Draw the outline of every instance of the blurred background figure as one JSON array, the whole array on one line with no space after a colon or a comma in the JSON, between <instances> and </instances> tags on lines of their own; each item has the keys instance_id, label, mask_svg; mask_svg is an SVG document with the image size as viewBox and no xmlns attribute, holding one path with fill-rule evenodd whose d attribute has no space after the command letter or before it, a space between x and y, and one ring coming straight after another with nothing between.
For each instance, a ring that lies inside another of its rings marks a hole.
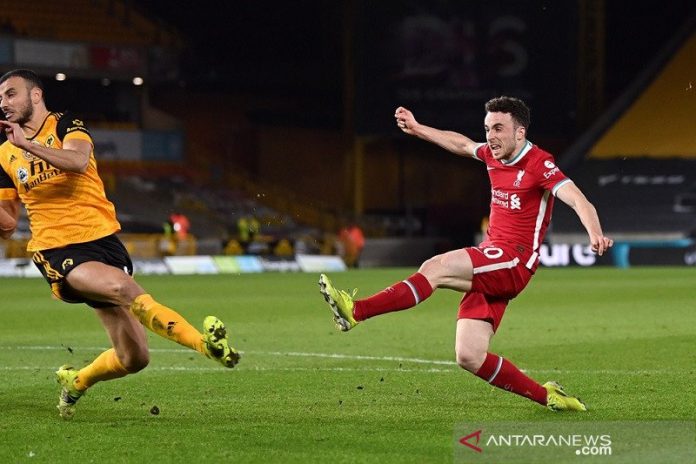
<instances>
[{"instance_id":1,"label":"blurred background figure","mask_svg":"<svg viewBox=\"0 0 696 464\"><path fill-rule=\"evenodd\" d=\"M365 239L364 234L361 228L355 220L349 220L339 231L338 240L341 245L341 254L343 259L347 266L356 268L359 267L359 259L365 244Z\"/></svg>"},{"instance_id":2,"label":"blurred background figure","mask_svg":"<svg viewBox=\"0 0 696 464\"><path fill-rule=\"evenodd\" d=\"M191 226L190 221L186 215L180 212L174 211L170 216L170 221L172 229L177 239L182 241L187 239L189 235L189 230Z\"/></svg>"},{"instance_id":3,"label":"blurred background figure","mask_svg":"<svg viewBox=\"0 0 696 464\"><path fill-rule=\"evenodd\" d=\"M162 256L168 256L176 254L176 241L173 230L172 224L170 220L169 220L162 223L163 231L162 237L159 243L159 251Z\"/></svg>"},{"instance_id":4,"label":"blurred background figure","mask_svg":"<svg viewBox=\"0 0 696 464\"><path fill-rule=\"evenodd\" d=\"M260 232L260 223L256 217L252 216L243 215L239 217L237 222L238 238L239 243L247 254L251 253L253 248L252 245L259 236Z\"/></svg>"}]
</instances>

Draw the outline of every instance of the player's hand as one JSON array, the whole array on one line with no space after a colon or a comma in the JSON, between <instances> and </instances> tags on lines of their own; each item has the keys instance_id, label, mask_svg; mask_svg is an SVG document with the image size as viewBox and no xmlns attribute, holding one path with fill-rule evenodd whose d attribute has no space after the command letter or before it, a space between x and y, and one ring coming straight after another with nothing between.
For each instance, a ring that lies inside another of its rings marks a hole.
<instances>
[{"instance_id":1,"label":"player's hand","mask_svg":"<svg viewBox=\"0 0 696 464\"><path fill-rule=\"evenodd\" d=\"M0 128L5 131L9 142L14 145L20 148L24 148L28 147L29 143L26 138L22 129L19 124L3 120L0 120Z\"/></svg>"},{"instance_id":2,"label":"player's hand","mask_svg":"<svg viewBox=\"0 0 696 464\"><path fill-rule=\"evenodd\" d=\"M596 253L597 255L601 256L613 245L614 241L606 236L600 235L591 236L591 247L592 251Z\"/></svg>"},{"instance_id":3,"label":"player's hand","mask_svg":"<svg viewBox=\"0 0 696 464\"><path fill-rule=\"evenodd\" d=\"M403 107L398 107L395 112L395 117L397 125L403 132L410 135L414 135L414 129L418 124L411 111Z\"/></svg>"}]
</instances>

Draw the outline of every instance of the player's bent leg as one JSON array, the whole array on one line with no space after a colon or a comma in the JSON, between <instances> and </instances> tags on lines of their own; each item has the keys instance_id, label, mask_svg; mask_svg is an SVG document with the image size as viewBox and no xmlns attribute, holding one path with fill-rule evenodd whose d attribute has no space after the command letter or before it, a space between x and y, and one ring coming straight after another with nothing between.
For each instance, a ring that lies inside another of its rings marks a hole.
<instances>
[{"instance_id":1,"label":"player's bent leg","mask_svg":"<svg viewBox=\"0 0 696 464\"><path fill-rule=\"evenodd\" d=\"M145 332L143 328L127 309L116 307L95 309L114 347L103 352L88 365L79 370L69 365L63 365L56 372L56 378L61 387L58 408L61 417L67 420L74 418L76 402L83 396L86 390L98 382L120 378L139 371L146 367L149 361L149 355Z\"/></svg>"},{"instance_id":2,"label":"player's bent leg","mask_svg":"<svg viewBox=\"0 0 696 464\"><path fill-rule=\"evenodd\" d=\"M127 307L110 307L94 309L111 341L113 349L103 353L105 365L116 370L123 370L129 373L135 373L145 368L149 363L149 353L146 333L143 327L131 313ZM87 387L92 386L88 382Z\"/></svg>"},{"instance_id":3,"label":"player's bent leg","mask_svg":"<svg viewBox=\"0 0 696 464\"><path fill-rule=\"evenodd\" d=\"M547 392L546 407L553 411L587 411L586 405L578 398L567 394L564 390L562 386L555 382L549 381L544 384L543 387Z\"/></svg>"},{"instance_id":4,"label":"player's bent leg","mask_svg":"<svg viewBox=\"0 0 696 464\"><path fill-rule=\"evenodd\" d=\"M543 387L520 371L514 364L500 356L487 351L493 332L493 326L488 321L473 319L459 319L457 329L457 361L459 365L495 387L523 396L540 404L546 405L547 392Z\"/></svg>"},{"instance_id":5,"label":"player's bent leg","mask_svg":"<svg viewBox=\"0 0 696 464\"><path fill-rule=\"evenodd\" d=\"M229 344L227 330L222 322L215 318L215 322L207 318L204 322L204 333L199 331L177 312L155 300L148 294L128 275L113 267L89 261L77 267L68 275L72 287L98 301L117 301L129 309L130 313L144 326L158 335L195 350L219 362L227 367L234 367L240 359L239 353Z\"/></svg>"},{"instance_id":6,"label":"player's bent leg","mask_svg":"<svg viewBox=\"0 0 696 464\"><path fill-rule=\"evenodd\" d=\"M483 320L471 319L459 319L457 325L455 351L457 364L464 369L474 374L478 371L485 360L491 339L494 333L491 324Z\"/></svg>"},{"instance_id":7,"label":"player's bent leg","mask_svg":"<svg viewBox=\"0 0 696 464\"><path fill-rule=\"evenodd\" d=\"M203 335L184 319L180 314L157 302L141 288L130 275L115 267L101 263L91 261L76 266L65 279L72 289L84 297L94 301L110 303L116 306L128 308L146 328L159 335L205 354L205 350L202 341Z\"/></svg>"}]
</instances>

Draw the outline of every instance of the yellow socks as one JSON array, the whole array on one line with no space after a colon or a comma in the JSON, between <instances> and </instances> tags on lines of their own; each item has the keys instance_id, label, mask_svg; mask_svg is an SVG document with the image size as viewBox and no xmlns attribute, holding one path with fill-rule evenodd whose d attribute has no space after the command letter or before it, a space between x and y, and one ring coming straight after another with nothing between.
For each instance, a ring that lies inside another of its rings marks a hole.
<instances>
[{"instance_id":1,"label":"yellow socks","mask_svg":"<svg viewBox=\"0 0 696 464\"><path fill-rule=\"evenodd\" d=\"M130 308L130 310L143 325L150 330L158 335L205 354L203 339L203 335L179 314L171 309L157 302L148 294L142 294L135 299Z\"/></svg>"},{"instance_id":2,"label":"yellow socks","mask_svg":"<svg viewBox=\"0 0 696 464\"><path fill-rule=\"evenodd\" d=\"M78 391L83 391L90 387L97 382L123 377L127 375L128 371L121 363L114 349L112 348L102 353L90 364L79 371L73 385Z\"/></svg>"}]
</instances>

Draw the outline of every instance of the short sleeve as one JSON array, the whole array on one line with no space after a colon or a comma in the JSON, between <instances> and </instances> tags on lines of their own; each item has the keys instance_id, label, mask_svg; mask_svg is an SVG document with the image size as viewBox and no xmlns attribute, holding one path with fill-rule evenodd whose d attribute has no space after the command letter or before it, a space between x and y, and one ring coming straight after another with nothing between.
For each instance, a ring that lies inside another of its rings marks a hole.
<instances>
[{"instance_id":1,"label":"short sleeve","mask_svg":"<svg viewBox=\"0 0 696 464\"><path fill-rule=\"evenodd\" d=\"M85 140L93 144L90 132L85 125L84 121L70 112L67 112L62 114L57 124L56 130L58 137L61 141L71 138L75 138Z\"/></svg>"},{"instance_id":2,"label":"short sleeve","mask_svg":"<svg viewBox=\"0 0 696 464\"><path fill-rule=\"evenodd\" d=\"M546 190L550 190L554 195L559 188L566 183L571 181L561 170L555 163L553 157L549 154L544 154L535 165L534 169L535 173L538 177L541 186Z\"/></svg>"},{"instance_id":3,"label":"short sleeve","mask_svg":"<svg viewBox=\"0 0 696 464\"><path fill-rule=\"evenodd\" d=\"M12 200L17 198L18 196L16 188L12 179L7 173L4 169L0 169L0 200Z\"/></svg>"},{"instance_id":4,"label":"short sleeve","mask_svg":"<svg viewBox=\"0 0 696 464\"><path fill-rule=\"evenodd\" d=\"M486 163L487 154L486 149L487 151L487 144L485 143L479 143L474 150L473 154L473 158L482 162Z\"/></svg>"}]
</instances>

